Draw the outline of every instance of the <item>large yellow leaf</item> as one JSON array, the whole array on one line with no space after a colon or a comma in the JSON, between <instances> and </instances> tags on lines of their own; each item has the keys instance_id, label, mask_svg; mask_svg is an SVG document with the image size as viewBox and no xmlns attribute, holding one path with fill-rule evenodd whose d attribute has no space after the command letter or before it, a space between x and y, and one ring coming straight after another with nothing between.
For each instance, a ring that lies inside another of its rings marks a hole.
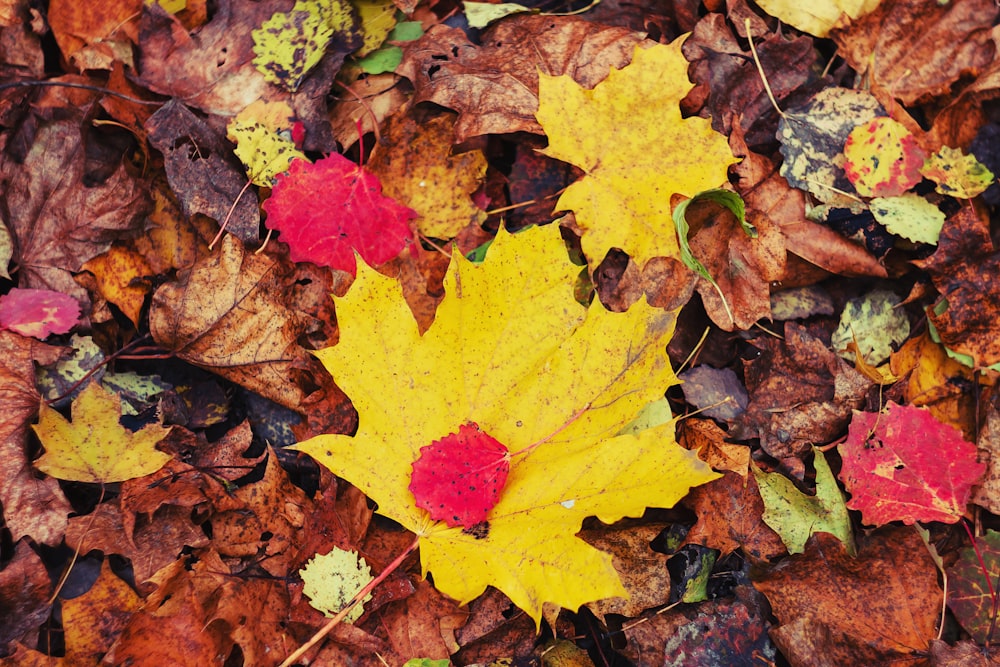
<instances>
[{"instance_id":1,"label":"large yellow leaf","mask_svg":"<svg viewBox=\"0 0 1000 667\"><path fill-rule=\"evenodd\" d=\"M727 167L735 162L724 136L712 130L709 118L682 119L679 104L693 86L687 76L688 63L681 53L682 36L669 45L637 47L631 65L614 71L591 91L580 87L571 77L539 75L539 108L536 116L549 138L546 155L571 163L587 172L585 176L565 190L556 208L574 211L578 225L584 230L581 243L592 270L603 260L608 250L615 247L627 252L640 266L654 256L678 257L679 249L670 209L671 194L690 196L727 182Z\"/></svg>"},{"instance_id":2,"label":"large yellow leaf","mask_svg":"<svg viewBox=\"0 0 1000 667\"><path fill-rule=\"evenodd\" d=\"M170 455L155 449L156 443L163 439L170 429L156 424L147 425L137 432L133 432L120 425L121 409L121 398L92 381L72 403L72 424L56 411L43 403L40 408L39 421L33 428L46 451L34 464L38 469L53 477L64 480L100 483L118 482L147 475L158 470L171 459Z\"/></svg>"},{"instance_id":3,"label":"large yellow leaf","mask_svg":"<svg viewBox=\"0 0 1000 667\"><path fill-rule=\"evenodd\" d=\"M544 601L575 609L588 601L626 594L609 556L576 537L584 517L595 516L607 522L641 514L646 507L672 507L691 487L717 477L706 465L673 441L673 421L632 435L617 435L645 404L659 398L676 379L664 351L674 327L675 314L639 303L625 313L610 313L598 304L586 309L572 298L577 269L570 262L556 225L510 235L501 231L480 267L455 254L445 281L446 295L430 328L421 337L397 282L359 264L358 276L348 295L337 300L340 343L317 354L358 410L361 421L356 436L321 435L296 446L354 484L378 504L378 511L420 535L421 563L441 592L467 603L493 584L539 622ZM507 484L484 524L465 530L432 521L408 490L412 465L423 448L470 421L506 446L512 455Z\"/></svg>"}]
</instances>

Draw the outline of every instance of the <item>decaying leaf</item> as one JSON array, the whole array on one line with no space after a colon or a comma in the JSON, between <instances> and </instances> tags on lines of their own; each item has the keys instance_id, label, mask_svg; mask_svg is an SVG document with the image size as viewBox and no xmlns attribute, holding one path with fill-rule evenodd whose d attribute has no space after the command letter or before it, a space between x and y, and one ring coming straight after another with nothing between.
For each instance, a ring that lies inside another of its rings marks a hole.
<instances>
[{"instance_id":1,"label":"decaying leaf","mask_svg":"<svg viewBox=\"0 0 1000 667\"><path fill-rule=\"evenodd\" d=\"M972 155L964 155L961 150L945 146L926 160L921 169L921 175L937 183L936 191L941 194L966 199L974 197L980 194L996 181L995 175Z\"/></svg>"},{"instance_id":2,"label":"decaying leaf","mask_svg":"<svg viewBox=\"0 0 1000 667\"><path fill-rule=\"evenodd\" d=\"M476 266L456 253L445 281L445 297L430 328L421 336L396 283L362 265L351 291L337 303L341 342L318 355L359 411L360 425L356 436L321 435L296 446L345 479L352 481L378 504L378 510L419 535L422 569L433 572L435 587L462 602L474 599L490 584L500 589L539 622L544 601L569 608L624 592L610 557L574 537L584 517L595 515L604 522L641 514L646 506L671 506L692 487L717 476L692 454L672 443L672 422L631 435L614 436L647 403L659 397L674 377L662 349L672 330L674 314L638 304L622 315L605 311L599 304L584 309L571 296L578 269L569 262L557 226L546 226L511 235L501 231L482 265ZM486 515L486 521L465 530L432 520L410 495L411 467L423 447L472 421L511 451L510 473L499 501Z\"/></svg>"},{"instance_id":3,"label":"decaying leaf","mask_svg":"<svg viewBox=\"0 0 1000 667\"><path fill-rule=\"evenodd\" d=\"M1000 571L1000 532L988 529L985 534L976 538L976 545L962 550L957 561L947 571L950 587L948 593L947 603L961 625L979 645L986 643L994 622L995 593L994 584Z\"/></svg>"},{"instance_id":4,"label":"decaying leaf","mask_svg":"<svg viewBox=\"0 0 1000 667\"><path fill-rule=\"evenodd\" d=\"M670 198L674 193L690 197L726 182L726 167L735 162L723 137L712 130L709 120L698 118L682 119L679 103L692 86L687 78L688 63L681 53L682 38L669 45L637 46L630 66L614 71L591 91L583 88L568 76L540 76L538 119L550 140L545 154L572 163L587 173L561 195L556 208L574 211L582 233L581 243L592 271L613 247L624 251L641 267L654 257L677 257L679 249L671 218Z\"/></svg>"}]
</instances>

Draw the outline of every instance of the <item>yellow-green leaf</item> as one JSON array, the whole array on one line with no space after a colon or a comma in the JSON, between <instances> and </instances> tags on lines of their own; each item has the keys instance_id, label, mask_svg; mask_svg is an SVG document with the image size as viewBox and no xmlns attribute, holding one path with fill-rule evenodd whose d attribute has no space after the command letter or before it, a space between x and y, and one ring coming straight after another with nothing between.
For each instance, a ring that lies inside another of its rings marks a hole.
<instances>
[{"instance_id":1,"label":"yellow-green leaf","mask_svg":"<svg viewBox=\"0 0 1000 667\"><path fill-rule=\"evenodd\" d=\"M247 169L247 175L253 183L262 187L272 187L277 176L287 171L292 160L296 158L306 159L306 155L297 149L292 141L270 130L259 122L252 121L248 122L235 119L227 127L228 136L236 143L235 153Z\"/></svg>"},{"instance_id":2,"label":"yellow-green leaf","mask_svg":"<svg viewBox=\"0 0 1000 667\"><path fill-rule=\"evenodd\" d=\"M960 149L948 147L942 147L939 152L930 156L920 170L922 175L936 183L936 191L941 194L966 199L974 197L980 194L996 181L995 175L972 155L964 155Z\"/></svg>"},{"instance_id":3,"label":"yellow-green leaf","mask_svg":"<svg viewBox=\"0 0 1000 667\"><path fill-rule=\"evenodd\" d=\"M363 45L355 53L355 57L363 57L379 48L396 25L396 7L392 0L353 0L353 4L357 10L360 18Z\"/></svg>"},{"instance_id":4,"label":"yellow-green leaf","mask_svg":"<svg viewBox=\"0 0 1000 667\"><path fill-rule=\"evenodd\" d=\"M371 569L364 558L359 557L357 552L335 548L327 554L318 554L309 560L299 573L304 585L303 593L309 600L310 605L328 617L332 617L338 612L363 588L373 580ZM370 592L345 617L345 622L352 623L359 619L363 613L363 604L373 599Z\"/></svg>"},{"instance_id":5,"label":"yellow-green leaf","mask_svg":"<svg viewBox=\"0 0 1000 667\"><path fill-rule=\"evenodd\" d=\"M40 409L39 422L33 428L46 451L35 463L36 468L49 475L63 480L98 483L120 482L153 473L169 461L171 456L154 448L171 430L156 424L147 425L137 432L133 432L120 425L121 408L120 397L92 381L72 403L72 422L68 421L58 412L43 403Z\"/></svg>"},{"instance_id":6,"label":"yellow-green leaf","mask_svg":"<svg viewBox=\"0 0 1000 667\"><path fill-rule=\"evenodd\" d=\"M692 487L718 477L702 461L673 442L673 421L635 434L616 435L647 404L659 398L676 379L664 351L674 327L675 313L638 303L625 313L610 313L597 304L585 309L573 299L577 268L570 262L557 226L552 225L511 235L501 231L481 265L474 265L456 252L444 282L446 294L429 329L421 336L398 283L361 264L350 292L336 301L341 341L317 354L360 413L356 436L322 435L295 446L364 491L384 514L418 534L423 569L433 573L436 588L463 603L474 599L492 584L539 622L544 601L574 609L587 602L626 593L609 556L576 537L584 517L595 516L606 522L641 514L646 507L671 507ZM498 503L488 512L486 524L467 530L432 521L409 492L412 465L422 449L472 421L511 452L510 473Z\"/></svg>"},{"instance_id":7,"label":"yellow-green leaf","mask_svg":"<svg viewBox=\"0 0 1000 667\"><path fill-rule=\"evenodd\" d=\"M297 0L290 12L277 12L257 29L252 31L255 57L253 63L264 75L267 80L294 92L308 72L319 63L336 32L345 31L353 26L354 20L350 4L343 0Z\"/></svg>"},{"instance_id":8,"label":"yellow-green leaf","mask_svg":"<svg viewBox=\"0 0 1000 667\"><path fill-rule=\"evenodd\" d=\"M688 62L681 53L682 37L667 45L637 47L631 65L613 72L592 90L582 88L570 77L539 74L539 107L536 117L550 139L546 154L584 169L586 175L564 191L556 208L575 211L577 224L583 229L581 243L592 270L596 267L612 247L628 253L640 266L655 256L678 257L678 243L671 216L670 199L672 194L690 196L726 183L728 166L735 162L724 136L712 130L709 118L682 118L679 103L693 87L687 76Z\"/></svg>"},{"instance_id":9,"label":"yellow-green leaf","mask_svg":"<svg viewBox=\"0 0 1000 667\"><path fill-rule=\"evenodd\" d=\"M855 548L849 513L843 496L822 451L814 448L816 476L816 495L811 496L799 491L791 481L779 473L764 473L755 466L750 466L754 473L765 508L762 518L781 538L790 554L803 553L809 537L815 532L827 532L837 537L853 555Z\"/></svg>"}]
</instances>

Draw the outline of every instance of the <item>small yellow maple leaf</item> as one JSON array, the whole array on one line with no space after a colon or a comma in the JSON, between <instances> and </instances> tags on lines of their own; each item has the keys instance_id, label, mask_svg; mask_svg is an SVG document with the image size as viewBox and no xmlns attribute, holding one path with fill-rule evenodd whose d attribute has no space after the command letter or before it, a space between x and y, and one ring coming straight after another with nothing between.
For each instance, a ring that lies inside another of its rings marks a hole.
<instances>
[{"instance_id":1,"label":"small yellow maple leaf","mask_svg":"<svg viewBox=\"0 0 1000 667\"><path fill-rule=\"evenodd\" d=\"M687 76L688 61L681 54L682 36L669 45L637 47L631 65L614 71L591 91L581 87L570 77L539 74L539 107L536 117L550 139L545 154L573 164L587 172L583 178L570 186L559 199L557 209L574 211L577 223L584 231L580 241L593 271L611 248L621 248L641 266L655 256L679 257L678 241L671 217L670 198L674 193L690 197L726 182L728 166L736 162L724 136L712 130L709 118L682 118L679 103L693 87Z\"/></svg>"},{"instance_id":2,"label":"small yellow maple leaf","mask_svg":"<svg viewBox=\"0 0 1000 667\"><path fill-rule=\"evenodd\" d=\"M156 424L147 425L137 432L133 432L120 425L121 401L117 395L103 388L97 382L91 382L72 403L73 423L64 418L61 414L43 403L40 408L39 421L33 428L46 451L35 463L36 468L49 475L62 480L98 483L118 482L147 475L159 469L171 459L170 455L155 449L155 445L171 430Z\"/></svg>"},{"instance_id":3,"label":"small yellow maple leaf","mask_svg":"<svg viewBox=\"0 0 1000 667\"><path fill-rule=\"evenodd\" d=\"M610 555L575 537L585 517L595 516L606 522L642 514L646 507L672 507L691 487L718 477L702 461L673 442L673 421L636 433L619 434L645 405L657 399L676 379L664 350L674 328L675 313L637 303L625 313L609 313L598 303L586 309L573 299L577 269L569 260L557 226L552 225L511 235L501 231L479 267L455 253L444 283L446 293L431 327L421 336L397 282L359 263L358 276L347 296L336 300L341 340L317 354L361 416L356 436L321 435L295 446L364 491L378 506L378 511L418 534L423 572L433 572L435 587L464 604L494 585L539 623L545 601L574 609L587 602L626 594ZM424 447L472 422L507 447L512 456L506 486L484 524L466 529L431 520L409 491L412 467Z\"/></svg>"}]
</instances>

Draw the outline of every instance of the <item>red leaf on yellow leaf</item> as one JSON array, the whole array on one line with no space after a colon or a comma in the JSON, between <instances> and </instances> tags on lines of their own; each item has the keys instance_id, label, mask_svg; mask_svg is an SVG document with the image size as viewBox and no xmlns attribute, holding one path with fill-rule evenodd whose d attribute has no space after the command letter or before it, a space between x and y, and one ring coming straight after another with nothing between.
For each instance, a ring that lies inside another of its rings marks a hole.
<instances>
[{"instance_id":1,"label":"red leaf on yellow leaf","mask_svg":"<svg viewBox=\"0 0 1000 667\"><path fill-rule=\"evenodd\" d=\"M450 527L461 525L467 529L486 520L487 513L497 504L511 465L507 447L483 431L474 423L460 425L458 431L421 448L419 457L413 464L413 472L409 489L414 495L417 506L427 510L433 519L443 521Z\"/></svg>"},{"instance_id":2,"label":"red leaf on yellow leaf","mask_svg":"<svg viewBox=\"0 0 1000 667\"><path fill-rule=\"evenodd\" d=\"M339 154L333 154L312 164L304 160L294 160L287 174L279 177L271 196L262 206L267 213L267 227L282 232L282 238L289 246L291 259L296 262L307 261L349 272L353 275L356 269L355 250L370 265L382 264L396 257L413 240L408 221L417 216L413 210L383 195L378 177Z\"/></svg>"},{"instance_id":3,"label":"red leaf on yellow leaf","mask_svg":"<svg viewBox=\"0 0 1000 667\"><path fill-rule=\"evenodd\" d=\"M890 401L883 413L855 412L846 442L839 448L844 462L840 478L853 497L847 504L849 508L861 511L864 523L871 525L881 525L894 521L907 523L936 521L954 523L960 519L968 503L972 487L983 476L985 465L976 461L977 451L975 444L964 441L958 429L940 422L927 409L898 405Z\"/></svg>"}]
</instances>

